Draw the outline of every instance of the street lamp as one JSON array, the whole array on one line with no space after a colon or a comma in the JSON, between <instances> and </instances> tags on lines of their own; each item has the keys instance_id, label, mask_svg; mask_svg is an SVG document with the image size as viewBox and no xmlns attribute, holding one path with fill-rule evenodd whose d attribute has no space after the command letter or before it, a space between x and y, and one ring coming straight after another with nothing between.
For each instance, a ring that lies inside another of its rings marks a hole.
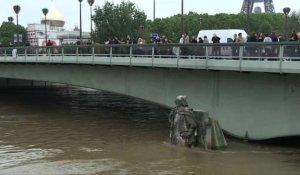
<instances>
[{"instance_id":1,"label":"street lamp","mask_svg":"<svg viewBox=\"0 0 300 175\"><path fill-rule=\"evenodd\" d=\"M199 30L201 28L203 19L202 18L201 16L199 19Z\"/></svg>"},{"instance_id":2,"label":"street lamp","mask_svg":"<svg viewBox=\"0 0 300 175\"><path fill-rule=\"evenodd\" d=\"M139 27L140 31L140 37L143 38L144 34L144 25L140 25Z\"/></svg>"},{"instance_id":3,"label":"street lamp","mask_svg":"<svg viewBox=\"0 0 300 175\"><path fill-rule=\"evenodd\" d=\"M93 35L92 22L92 7L95 1L93 0L87 0L89 5L90 5L90 23L91 27L90 25L91 30L91 34L90 32L91 38L92 43L93 41Z\"/></svg>"},{"instance_id":4,"label":"street lamp","mask_svg":"<svg viewBox=\"0 0 300 175\"><path fill-rule=\"evenodd\" d=\"M22 8L18 5L14 5L13 8L14 12L16 13L17 25L17 47L19 44L19 32L18 19L18 15L21 9Z\"/></svg>"},{"instance_id":5,"label":"street lamp","mask_svg":"<svg viewBox=\"0 0 300 175\"><path fill-rule=\"evenodd\" d=\"M8 19L9 23L11 23L11 25L14 19L13 17L9 16ZM10 43L13 43L13 35L12 38L12 42Z\"/></svg>"},{"instance_id":6,"label":"street lamp","mask_svg":"<svg viewBox=\"0 0 300 175\"><path fill-rule=\"evenodd\" d=\"M288 36L287 31L288 30L287 27L287 18L290 11L290 8L289 7L285 7L284 9L283 7L283 11L285 16L285 36L286 42L288 40Z\"/></svg>"},{"instance_id":7,"label":"street lamp","mask_svg":"<svg viewBox=\"0 0 300 175\"><path fill-rule=\"evenodd\" d=\"M155 27L155 23L156 13L156 2L157 1L153 0L153 30L152 28L153 31L151 32L155 32L155 28L154 30Z\"/></svg>"},{"instance_id":8,"label":"street lamp","mask_svg":"<svg viewBox=\"0 0 300 175\"><path fill-rule=\"evenodd\" d=\"M9 22L12 23L14 19L12 18L14 17L9 16L8 19Z\"/></svg>"},{"instance_id":9,"label":"street lamp","mask_svg":"<svg viewBox=\"0 0 300 175\"><path fill-rule=\"evenodd\" d=\"M300 23L300 16L298 16L298 17L297 21L299 26ZM298 30L299 32L299 28L298 26Z\"/></svg>"},{"instance_id":10,"label":"street lamp","mask_svg":"<svg viewBox=\"0 0 300 175\"><path fill-rule=\"evenodd\" d=\"M81 4L82 0L79 0L80 8L80 35L79 40L80 38L80 45L82 41L82 21L81 8Z\"/></svg>"},{"instance_id":11,"label":"street lamp","mask_svg":"<svg viewBox=\"0 0 300 175\"><path fill-rule=\"evenodd\" d=\"M184 30L183 24L184 24L183 20L184 6L183 0L181 0L181 34L183 34Z\"/></svg>"},{"instance_id":12,"label":"street lamp","mask_svg":"<svg viewBox=\"0 0 300 175\"><path fill-rule=\"evenodd\" d=\"M46 17L48 13L48 9L47 8L43 8L42 11L45 17L45 22L44 20L45 26L45 40L47 44L47 25L46 27L47 22L46 24L47 20Z\"/></svg>"}]
</instances>

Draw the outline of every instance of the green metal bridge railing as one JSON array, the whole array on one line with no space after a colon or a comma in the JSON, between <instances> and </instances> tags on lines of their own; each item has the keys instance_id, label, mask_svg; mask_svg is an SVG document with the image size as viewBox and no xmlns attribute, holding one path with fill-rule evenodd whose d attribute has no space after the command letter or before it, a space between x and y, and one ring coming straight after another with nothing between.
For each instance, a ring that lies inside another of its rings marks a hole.
<instances>
[{"instance_id":1,"label":"green metal bridge railing","mask_svg":"<svg viewBox=\"0 0 300 175\"><path fill-rule=\"evenodd\" d=\"M225 66L231 64L236 68L230 70L243 71L243 65L254 64L259 68L263 64L262 60L268 62L268 66L272 68L277 69L276 72L282 73L284 68L284 63L289 62L299 63L300 59L300 42L279 42L277 43L247 43L239 44L235 43L227 44L151 44L139 44L133 45L129 44L101 45L88 45L80 46L76 45L45 47L4 47L0 48L0 62L17 62L40 63L73 63L96 64L117 64L133 66L138 64L132 64L138 62L140 66L146 65L157 66L159 62L165 67L187 68L196 68L207 69L216 69L213 65ZM300 65L296 65L291 69L300 69ZM18 55L12 54L14 49ZM181 64L186 65L182 67Z\"/></svg>"}]
</instances>

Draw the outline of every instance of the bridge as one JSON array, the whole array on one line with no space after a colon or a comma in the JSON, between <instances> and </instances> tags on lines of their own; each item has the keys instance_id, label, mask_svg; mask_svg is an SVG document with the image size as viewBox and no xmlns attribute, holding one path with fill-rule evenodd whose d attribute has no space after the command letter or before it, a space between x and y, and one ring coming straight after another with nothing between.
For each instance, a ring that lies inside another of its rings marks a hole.
<instances>
[{"instance_id":1,"label":"bridge","mask_svg":"<svg viewBox=\"0 0 300 175\"><path fill-rule=\"evenodd\" d=\"M101 45L79 46L35 47L0 48L0 77L5 78L53 82L92 88L122 94L147 100L169 107L174 106L174 100L177 95L183 94L188 96L188 100L192 108L207 111L220 122L222 128L228 133L241 138L246 135L251 139L259 140L264 139L300 135L300 110L299 106L300 102L300 47L298 43L288 42L290 43L268 43L222 44L156 45ZM17 48L18 55L11 54Z\"/></svg>"}]
</instances>

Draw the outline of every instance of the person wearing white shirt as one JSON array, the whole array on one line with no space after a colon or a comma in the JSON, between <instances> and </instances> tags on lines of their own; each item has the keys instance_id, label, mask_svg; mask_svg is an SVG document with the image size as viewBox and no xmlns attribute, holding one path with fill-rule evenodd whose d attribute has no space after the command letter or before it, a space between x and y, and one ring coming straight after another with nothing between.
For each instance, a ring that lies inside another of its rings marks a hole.
<instances>
[{"instance_id":1,"label":"person wearing white shirt","mask_svg":"<svg viewBox=\"0 0 300 175\"><path fill-rule=\"evenodd\" d=\"M12 55L13 59L16 59L17 57L17 49L14 47L12 50Z\"/></svg>"},{"instance_id":2,"label":"person wearing white shirt","mask_svg":"<svg viewBox=\"0 0 300 175\"><path fill-rule=\"evenodd\" d=\"M263 42L267 42L266 43L267 46L264 47L265 51L265 54L263 55L267 56L271 56L272 50L272 46L268 45L269 44L268 43L272 43L272 38L268 35L270 34L266 34L264 39Z\"/></svg>"}]
</instances>

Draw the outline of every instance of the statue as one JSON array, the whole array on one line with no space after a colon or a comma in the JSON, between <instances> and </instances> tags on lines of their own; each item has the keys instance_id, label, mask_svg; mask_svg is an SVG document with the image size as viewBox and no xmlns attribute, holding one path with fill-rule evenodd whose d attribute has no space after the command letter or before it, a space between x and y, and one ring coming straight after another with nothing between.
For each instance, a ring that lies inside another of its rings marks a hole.
<instances>
[{"instance_id":1,"label":"statue","mask_svg":"<svg viewBox=\"0 0 300 175\"><path fill-rule=\"evenodd\" d=\"M188 106L187 100L186 96L181 95L176 97L175 102L175 107L171 111L169 115L169 121L171 125L170 128L170 140L171 144L192 148L193 147L202 147L205 149L217 148L215 149L226 147L227 143L223 134L222 130L219 125L217 121L209 117L207 112L195 111Z\"/></svg>"},{"instance_id":2,"label":"statue","mask_svg":"<svg viewBox=\"0 0 300 175\"><path fill-rule=\"evenodd\" d=\"M186 100L186 96L177 96L175 103L176 107L172 109L169 115L169 121L171 124L170 138L170 142L175 145L179 145L189 147L193 147L197 146L197 140L196 138L198 134L197 131L197 123L194 116L193 109L189 108L188 104Z\"/></svg>"}]
</instances>

